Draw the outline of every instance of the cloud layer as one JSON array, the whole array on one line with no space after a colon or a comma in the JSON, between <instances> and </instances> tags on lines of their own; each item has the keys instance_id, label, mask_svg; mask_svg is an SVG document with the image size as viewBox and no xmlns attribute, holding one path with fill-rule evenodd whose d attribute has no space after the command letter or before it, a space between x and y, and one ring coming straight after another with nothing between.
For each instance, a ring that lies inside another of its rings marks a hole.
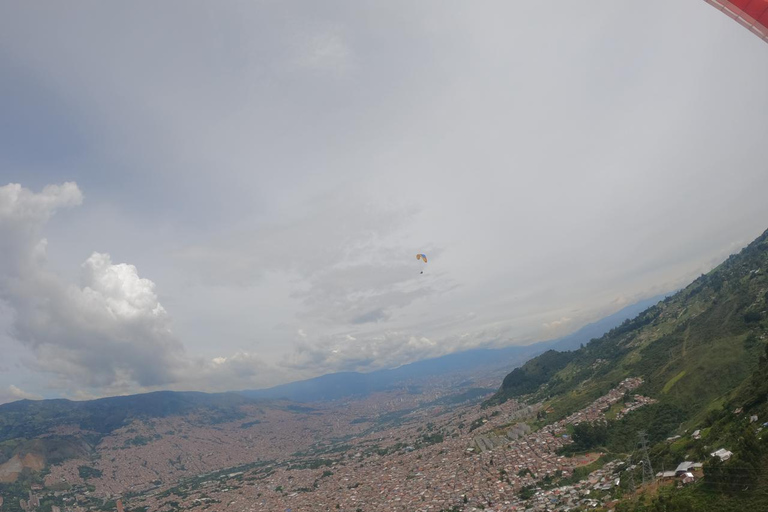
<instances>
[{"instance_id":1,"label":"cloud layer","mask_svg":"<svg viewBox=\"0 0 768 512\"><path fill-rule=\"evenodd\" d=\"M44 13L28 2L0 5L0 186L0 221L0 347L9 357L0 363L0 390L12 385L40 395L87 396L158 388L215 390L263 386L342 369L372 370L472 347L520 344L560 336L636 300L675 289L739 249L766 228L768 175L764 161L768 104L764 44L704 2L648 2L582 4L419 2L293 4L273 2L222 5L213 11L203 2L165 3L146 10L105 2L88 7L49 4ZM420 251L430 255L427 266L414 258Z\"/></svg>"}]
</instances>

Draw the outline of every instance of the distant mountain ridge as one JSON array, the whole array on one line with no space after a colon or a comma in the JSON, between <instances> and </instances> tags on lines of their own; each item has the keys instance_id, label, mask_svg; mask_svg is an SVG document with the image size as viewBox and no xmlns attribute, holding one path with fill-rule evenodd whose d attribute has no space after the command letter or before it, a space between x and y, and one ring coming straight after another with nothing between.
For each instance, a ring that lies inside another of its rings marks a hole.
<instances>
[{"instance_id":1,"label":"distant mountain ridge","mask_svg":"<svg viewBox=\"0 0 768 512\"><path fill-rule=\"evenodd\" d=\"M495 367L514 367L537 355L550 349L565 350L573 350L601 335L663 299L666 295L660 295L628 306L615 313L583 327L572 334L556 339L523 346L515 346L496 349L476 349L450 354L440 357L415 362L393 369L378 370L370 373L344 372L329 374L310 379L285 384L266 389L241 391L241 394L250 398L260 398L283 399L299 402L307 402L333 400L354 396L364 396L374 392L387 390L422 378L493 365Z\"/></svg>"},{"instance_id":2,"label":"distant mountain ridge","mask_svg":"<svg viewBox=\"0 0 768 512\"><path fill-rule=\"evenodd\" d=\"M312 402L364 395L411 383L418 384L419 379L431 376L448 374L452 372L493 365L497 367L518 365L550 348L571 349L589 341L595 332L604 331L660 299L656 297L628 307L562 338L526 346L518 346L499 349L477 349L416 362L394 369L368 373L346 372L332 374L262 390L219 393L161 391L134 395L110 397L85 401L74 401L63 399L35 400L23 400L0 405L0 442L12 439L33 439L44 434L57 425L74 425L97 436L106 434L124 426L132 420L164 417L202 411L209 423L238 419L240 406L281 399L297 402Z\"/></svg>"},{"instance_id":3,"label":"distant mountain ridge","mask_svg":"<svg viewBox=\"0 0 768 512\"><path fill-rule=\"evenodd\" d=\"M101 434L105 434L123 426L133 419L143 419L185 414L199 410L206 410L213 421L235 417L239 406L255 402L253 400L236 393L216 393L159 391L150 393L125 396L118 396L86 401L72 401L64 399L38 400L22 400L6 404L0 405L0 441L17 438L31 439L46 433L52 428L59 425L76 425L82 430Z\"/></svg>"}]
</instances>

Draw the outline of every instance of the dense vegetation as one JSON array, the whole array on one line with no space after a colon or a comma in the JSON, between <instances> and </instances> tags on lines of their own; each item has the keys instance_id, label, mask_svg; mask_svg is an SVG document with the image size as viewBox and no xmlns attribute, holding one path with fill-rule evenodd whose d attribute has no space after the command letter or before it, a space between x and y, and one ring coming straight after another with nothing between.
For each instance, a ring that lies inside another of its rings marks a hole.
<instances>
[{"instance_id":1,"label":"dense vegetation","mask_svg":"<svg viewBox=\"0 0 768 512\"><path fill-rule=\"evenodd\" d=\"M656 461L669 464L681 458L704 460L704 478L692 486L677 490L669 487L660 489L657 494L639 495L625 501L616 507L617 512L653 512L657 511L676 512L736 512L768 510L768 435L764 435L764 431L760 421L751 421L752 417L767 418L768 410L765 393L768 371L768 345L757 368L733 399L718 409L711 411L703 424L705 436L701 440L687 439L671 444L664 443L655 447L653 454ZM722 446L729 446L734 455L726 462L709 455L710 450Z\"/></svg>"},{"instance_id":2,"label":"dense vegetation","mask_svg":"<svg viewBox=\"0 0 768 512\"><path fill-rule=\"evenodd\" d=\"M542 385L546 383L558 372L568 365L574 357L574 353L570 352L559 352L554 350L550 350L529 361L521 367L515 369L505 377L501 387L504 397L525 395L534 392Z\"/></svg>"},{"instance_id":3,"label":"dense vegetation","mask_svg":"<svg viewBox=\"0 0 768 512\"><path fill-rule=\"evenodd\" d=\"M574 427L572 436L573 444L567 445L560 451L564 454L568 455L600 449L613 453L629 453L633 451L638 441L638 432L642 430L646 432L649 442L653 444L664 441L669 433L679 426L684 417L682 410L668 404L661 403L649 405L634 412L624 417L620 420L609 420L603 423L581 423Z\"/></svg>"}]
</instances>

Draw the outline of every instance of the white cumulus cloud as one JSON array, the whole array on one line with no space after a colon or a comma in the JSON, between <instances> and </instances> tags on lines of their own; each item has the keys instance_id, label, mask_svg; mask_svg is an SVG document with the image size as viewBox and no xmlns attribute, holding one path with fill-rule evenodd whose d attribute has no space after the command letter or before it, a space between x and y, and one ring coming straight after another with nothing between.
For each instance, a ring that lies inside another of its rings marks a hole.
<instances>
[{"instance_id":1,"label":"white cumulus cloud","mask_svg":"<svg viewBox=\"0 0 768 512\"><path fill-rule=\"evenodd\" d=\"M81 284L67 283L47 268L46 259L47 242L40 236L45 223L58 209L82 204L82 194L75 183L66 183L60 186L49 185L38 194L13 183L0 188L0 233L5 257L0 264L0 296L15 313L10 334L31 349L36 357L35 368L58 376L60 384L76 383L85 386L123 389L132 385L155 386L173 382L183 364L184 348L171 332L169 316L158 300L153 282L139 276L136 266L125 264L114 264L108 254L95 252L83 263Z\"/></svg>"},{"instance_id":2,"label":"white cumulus cloud","mask_svg":"<svg viewBox=\"0 0 768 512\"><path fill-rule=\"evenodd\" d=\"M35 193L23 187L19 184L9 184L0 188L0 223L7 224L14 223L19 227L29 227L46 221L59 208L76 206L82 204L83 196L77 185L72 182L67 182L61 185L48 185L39 193Z\"/></svg>"},{"instance_id":3,"label":"white cumulus cloud","mask_svg":"<svg viewBox=\"0 0 768 512\"><path fill-rule=\"evenodd\" d=\"M154 290L155 286L153 282L147 279L139 277L135 266L127 264L112 264L109 254L93 253L83 265L85 285L82 291L83 298L97 308L103 307L113 318L127 320L136 319L143 316L160 321L166 319L167 313L159 302Z\"/></svg>"}]
</instances>

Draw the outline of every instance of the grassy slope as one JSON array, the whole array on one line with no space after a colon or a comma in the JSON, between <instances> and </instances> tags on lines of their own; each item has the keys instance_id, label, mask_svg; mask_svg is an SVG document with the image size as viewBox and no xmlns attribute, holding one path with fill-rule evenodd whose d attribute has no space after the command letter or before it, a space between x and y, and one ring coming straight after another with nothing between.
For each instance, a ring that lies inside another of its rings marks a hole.
<instances>
[{"instance_id":1,"label":"grassy slope","mask_svg":"<svg viewBox=\"0 0 768 512\"><path fill-rule=\"evenodd\" d=\"M766 351L760 358L758 368L736 389L732 399L719 408L712 409L702 423L702 438L698 440L685 436L672 443L659 443L652 449L651 456L654 463L673 467L682 460L705 460L704 478L699 480L694 485L675 491L674 486L661 489L658 493L649 493L642 499L626 499L616 508L617 512L646 512L662 510L668 512L735 512L768 510L768 436L760 425L768 416L768 345ZM720 463L707 455L713 450L722 447L729 449L735 454L726 463ZM749 420L753 414L763 419L753 423Z\"/></svg>"}]
</instances>

